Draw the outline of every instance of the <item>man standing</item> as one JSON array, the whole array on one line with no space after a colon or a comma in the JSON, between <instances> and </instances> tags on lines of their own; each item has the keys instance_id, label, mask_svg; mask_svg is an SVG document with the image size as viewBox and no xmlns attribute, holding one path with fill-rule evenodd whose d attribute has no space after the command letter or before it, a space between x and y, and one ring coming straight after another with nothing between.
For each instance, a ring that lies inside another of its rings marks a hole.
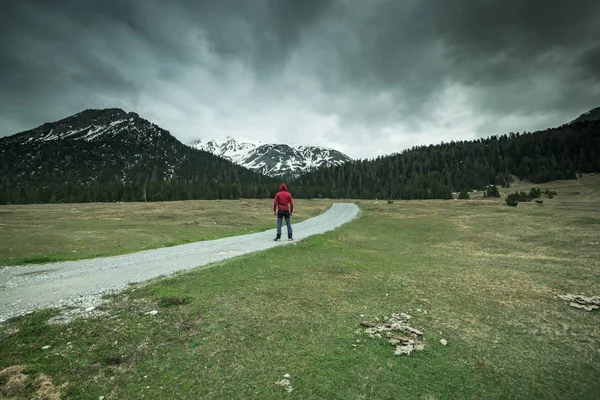
<instances>
[{"instance_id":1,"label":"man standing","mask_svg":"<svg viewBox=\"0 0 600 400\"><path fill-rule=\"evenodd\" d=\"M277 230L276 237L273 241L278 241L281 237L282 218L285 218L287 227L288 240L293 240L291 222L291 217L293 212L293 208L294 204L292 196L287 190L286 184L282 183L279 189L279 191L275 196L273 209L274 213L277 217Z\"/></svg>"}]
</instances>

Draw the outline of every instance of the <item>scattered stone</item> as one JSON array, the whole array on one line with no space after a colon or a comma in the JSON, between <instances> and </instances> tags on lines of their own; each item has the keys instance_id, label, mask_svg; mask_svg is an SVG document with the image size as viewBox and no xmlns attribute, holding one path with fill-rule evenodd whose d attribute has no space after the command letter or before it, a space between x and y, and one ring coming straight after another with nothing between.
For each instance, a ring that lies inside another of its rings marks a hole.
<instances>
[{"instance_id":1,"label":"scattered stone","mask_svg":"<svg viewBox=\"0 0 600 400\"><path fill-rule=\"evenodd\" d=\"M447 341L446 339L441 339L440 342L441 345L446 346L448 342Z\"/></svg>"},{"instance_id":2,"label":"scattered stone","mask_svg":"<svg viewBox=\"0 0 600 400\"><path fill-rule=\"evenodd\" d=\"M42 350L46 350L51 348L51 346L49 345L45 345L47 346L44 346L43 345Z\"/></svg>"},{"instance_id":3,"label":"scattered stone","mask_svg":"<svg viewBox=\"0 0 600 400\"><path fill-rule=\"evenodd\" d=\"M285 378L290 378L290 374L287 373L282 376Z\"/></svg>"},{"instance_id":4,"label":"scattered stone","mask_svg":"<svg viewBox=\"0 0 600 400\"><path fill-rule=\"evenodd\" d=\"M390 332L388 332L388 338L391 339L395 339L400 341L401 342L406 343L410 341L411 339L410 337L404 336L397 336Z\"/></svg>"},{"instance_id":5,"label":"scattered stone","mask_svg":"<svg viewBox=\"0 0 600 400\"><path fill-rule=\"evenodd\" d=\"M410 326L407 322L413 317L404 313L395 313L390 317L384 317L383 322L375 323L368 321L361 322L361 325L367 328L363 332L373 338L384 338L392 345L396 347L394 355L410 355L413 350L419 351L423 350L425 346L425 342L423 338L423 333L417 329ZM402 332L405 336L401 336L396 333ZM377 322L380 320L376 318Z\"/></svg>"},{"instance_id":6,"label":"scattered stone","mask_svg":"<svg viewBox=\"0 0 600 400\"><path fill-rule=\"evenodd\" d=\"M117 290L108 290L103 292L92 295L83 295L79 297L66 300L60 300L57 305L61 310L60 314L53 317L46 322L51 325L60 325L67 324L79 318L95 318L106 314L106 311L99 310L97 307L102 304L112 301L102 298L106 294L112 294L117 292Z\"/></svg>"},{"instance_id":7,"label":"scattered stone","mask_svg":"<svg viewBox=\"0 0 600 400\"><path fill-rule=\"evenodd\" d=\"M293 392L293 388L289 379L283 379L274 383L281 386L289 393Z\"/></svg>"},{"instance_id":8,"label":"scattered stone","mask_svg":"<svg viewBox=\"0 0 600 400\"><path fill-rule=\"evenodd\" d=\"M420 331L407 325L407 326L404 327L404 330L405 332L408 331L407 333L413 333L418 336L422 337L423 335L424 334Z\"/></svg>"},{"instance_id":9,"label":"scattered stone","mask_svg":"<svg viewBox=\"0 0 600 400\"><path fill-rule=\"evenodd\" d=\"M414 348L415 347L411 344L408 344L404 345L396 346L395 355L404 355L402 354L410 355Z\"/></svg>"},{"instance_id":10,"label":"scattered stone","mask_svg":"<svg viewBox=\"0 0 600 400\"><path fill-rule=\"evenodd\" d=\"M153 311L146 312L145 315L157 315L158 313L158 311L156 310L151 310Z\"/></svg>"},{"instance_id":11,"label":"scattered stone","mask_svg":"<svg viewBox=\"0 0 600 400\"><path fill-rule=\"evenodd\" d=\"M568 301L570 306L587 311L591 311L595 310L600 309L600 296L594 296L588 297L581 295L565 294L567 295L557 295L557 297L565 301Z\"/></svg>"},{"instance_id":12,"label":"scattered stone","mask_svg":"<svg viewBox=\"0 0 600 400\"><path fill-rule=\"evenodd\" d=\"M600 306L596 305L591 305L587 306L583 304L571 302L568 304L574 308L583 309L586 311L591 311L600 308Z\"/></svg>"}]
</instances>

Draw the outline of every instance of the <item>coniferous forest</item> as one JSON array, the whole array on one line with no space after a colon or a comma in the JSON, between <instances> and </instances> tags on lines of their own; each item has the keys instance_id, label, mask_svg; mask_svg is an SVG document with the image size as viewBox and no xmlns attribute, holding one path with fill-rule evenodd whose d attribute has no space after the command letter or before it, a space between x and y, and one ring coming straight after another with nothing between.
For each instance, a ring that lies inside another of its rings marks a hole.
<instances>
[{"instance_id":1,"label":"coniferous forest","mask_svg":"<svg viewBox=\"0 0 600 400\"><path fill-rule=\"evenodd\" d=\"M163 140L158 146L141 142L138 146L114 141L99 143L77 140L60 140L43 143L24 144L13 142L0 144L0 204L75 202L157 201L204 199L263 198L273 196L278 187L278 180L255 173L209 153L192 149L170 137L173 143Z\"/></svg>"},{"instance_id":2,"label":"coniferous forest","mask_svg":"<svg viewBox=\"0 0 600 400\"><path fill-rule=\"evenodd\" d=\"M157 201L199 199L267 198L273 196L279 187L280 180L257 174L211 154L189 148L171 137L159 145L141 142L112 141L100 143L70 140L59 140L40 143L19 143L9 138L0 139L0 204L64 202ZM452 193L485 188L488 184L509 186L514 176L532 183L541 183L561 179L574 179L581 173L600 171L600 121L583 121L532 133L513 133L471 141L463 141L416 147L395 154L374 159L353 161L340 166L324 168L303 175L288 185L295 198L313 198L318 197L372 199L376 198L399 199L451 199Z\"/></svg>"},{"instance_id":3,"label":"coniferous forest","mask_svg":"<svg viewBox=\"0 0 600 400\"><path fill-rule=\"evenodd\" d=\"M452 199L452 193L485 188L488 184L509 186L513 176L535 183L566 179L575 179L578 173L588 173L600 170L600 121L584 121L532 133L513 133L472 141L464 141L417 147L393 155L347 163L341 166L321 169L301 176L293 185L294 193L301 197L322 197L370 199L377 198L400 199Z\"/></svg>"}]
</instances>

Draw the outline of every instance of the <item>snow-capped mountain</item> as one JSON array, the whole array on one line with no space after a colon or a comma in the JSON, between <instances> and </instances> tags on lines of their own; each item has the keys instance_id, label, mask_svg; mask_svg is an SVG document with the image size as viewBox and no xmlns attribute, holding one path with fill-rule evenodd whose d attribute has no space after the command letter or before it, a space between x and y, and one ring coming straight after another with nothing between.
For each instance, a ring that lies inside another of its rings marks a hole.
<instances>
[{"instance_id":1,"label":"snow-capped mountain","mask_svg":"<svg viewBox=\"0 0 600 400\"><path fill-rule=\"evenodd\" d=\"M336 150L317 146L293 146L285 144L269 144L245 142L238 142L234 138L228 137L223 141L212 140L204 143L200 140L196 140L190 143L190 147L209 152L252 170L268 176L293 178L322 166L332 166L339 165L352 160L348 156Z\"/></svg>"}]
</instances>

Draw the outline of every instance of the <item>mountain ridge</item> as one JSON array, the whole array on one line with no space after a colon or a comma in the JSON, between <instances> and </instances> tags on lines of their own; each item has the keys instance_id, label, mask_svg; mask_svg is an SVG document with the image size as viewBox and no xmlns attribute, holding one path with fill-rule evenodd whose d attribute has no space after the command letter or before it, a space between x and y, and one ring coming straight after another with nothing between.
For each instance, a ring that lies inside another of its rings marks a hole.
<instances>
[{"instance_id":1,"label":"mountain ridge","mask_svg":"<svg viewBox=\"0 0 600 400\"><path fill-rule=\"evenodd\" d=\"M195 149L206 151L267 176L289 178L293 179L307 172L323 167L338 166L353 159L337 150L322 146L313 146L254 142L240 142L228 135L224 141L210 140L205 143L198 139L192 141L188 144Z\"/></svg>"},{"instance_id":2,"label":"mountain ridge","mask_svg":"<svg viewBox=\"0 0 600 400\"><path fill-rule=\"evenodd\" d=\"M85 110L70 117L10 136L0 138L0 204L107 201L156 201L202 199L272 198L282 179L259 174L207 151L198 150L182 143L165 130L133 113L127 113L119 109ZM308 172L293 180L287 180L296 198L357 198L438 199L451 198L451 192L485 188L491 184L509 186L514 176L535 183L574 178L583 173L600 172L600 119L579 121L540 131L497 135L482 139L416 147L394 154L371 160L357 160ZM277 164L278 156L290 151L289 145L246 145L231 138L228 148L240 154L263 148L265 153L257 153L252 160L259 163L263 157ZM591 118L594 110L582 115ZM219 146L213 142L213 151Z\"/></svg>"},{"instance_id":3,"label":"mountain ridge","mask_svg":"<svg viewBox=\"0 0 600 400\"><path fill-rule=\"evenodd\" d=\"M600 107L596 107L582 114L578 117L570 122L570 124L578 122L587 121L593 121L600 120Z\"/></svg>"},{"instance_id":4,"label":"mountain ridge","mask_svg":"<svg viewBox=\"0 0 600 400\"><path fill-rule=\"evenodd\" d=\"M25 143L37 140L44 141L66 139L82 139L88 141L93 140L100 135L100 129L94 131L92 128L101 128L107 120L110 127L127 122L131 125L137 119L147 122L149 124L157 126L140 117L137 113L133 112L128 113L121 109L117 108L110 108L108 109L87 109L80 112L54 122L47 122L35 128L17 133L7 137L13 140L22 140L26 138ZM87 126L80 127L82 121L89 121ZM77 129L73 129L73 125L80 125Z\"/></svg>"},{"instance_id":5,"label":"mountain ridge","mask_svg":"<svg viewBox=\"0 0 600 400\"><path fill-rule=\"evenodd\" d=\"M0 138L0 203L99 201L152 201L200 198L207 199L249 197L268 197L277 183L268 178L209 153L193 149L183 144L167 131L134 113L127 113L120 109L88 109L69 117L9 136Z\"/></svg>"}]
</instances>

